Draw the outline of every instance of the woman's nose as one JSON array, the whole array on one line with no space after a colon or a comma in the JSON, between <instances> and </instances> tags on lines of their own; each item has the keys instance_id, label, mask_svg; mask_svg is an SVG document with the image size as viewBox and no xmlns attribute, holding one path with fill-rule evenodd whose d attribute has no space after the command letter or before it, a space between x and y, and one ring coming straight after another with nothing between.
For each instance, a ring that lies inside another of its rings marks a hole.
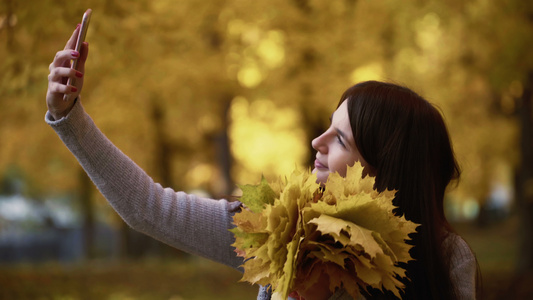
<instances>
[{"instance_id":1,"label":"woman's nose","mask_svg":"<svg viewBox=\"0 0 533 300\"><path fill-rule=\"evenodd\" d=\"M312 140L312 148L321 153L327 153L327 143L325 143L325 137L326 133L323 133L323 134L319 136Z\"/></svg>"}]
</instances>

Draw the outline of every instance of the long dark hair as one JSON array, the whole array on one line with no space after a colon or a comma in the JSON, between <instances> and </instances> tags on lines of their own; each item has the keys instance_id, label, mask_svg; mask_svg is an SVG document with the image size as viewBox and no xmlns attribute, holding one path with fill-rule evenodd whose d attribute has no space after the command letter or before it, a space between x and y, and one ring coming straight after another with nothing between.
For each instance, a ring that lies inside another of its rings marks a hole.
<instances>
[{"instance_id":1,"label":"long dark hair","mask_svg":"<svg viewBox=\"0 0 533 300\"><path fill-rule=\"evenodd\" d=\"M406 287L402 299L454 299L456 295L450 278L448 250L443 247L443 241L449 233L453 231L444 214L443 203L445 191L451 180L460 178L460 169L456 161L447 129L440 112L430 103L410 89L393 84L374 81L367 81L352 86L341 97L339 105L344 101L348 101L348 111L355 142L358 149L376 176L375 188L381 191L388 189L398 190L393 204L397 207L395 213L421 225L410 241L416 246L411 249L411 255L415 260L405 266L410 280L405 280ZM376 296L377 291L372 291L370 297Z\"/></svg>"}]
</instances>

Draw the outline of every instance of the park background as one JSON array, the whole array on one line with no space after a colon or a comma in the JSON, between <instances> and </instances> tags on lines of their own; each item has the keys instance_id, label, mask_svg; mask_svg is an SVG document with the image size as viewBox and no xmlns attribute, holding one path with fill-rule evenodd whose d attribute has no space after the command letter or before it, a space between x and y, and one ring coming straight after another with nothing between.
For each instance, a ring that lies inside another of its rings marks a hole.
<instances>
[{"instance_id":1,"label":"park background","mask_svg":"<svg viewBox=\"0 0 533 300\"><path fill-rule=\"evenodd\" d=\"M263 174L267 179L287 174L295 168L307 168L315 158L309 142L324 130L344 89L359 81L377 79L407 85L437 105L445 116L463 174L458 186L450 190L446 202L447 217L468 242L478 257L485 299L523 299L533 297L533 146L532 120L533 58L533 1L450 0L446 1L341 0L199 1L141 0L131 1L0 0L0 299L255 299L257 288L239 282L240 273L180 252L130 230L112 210L44 120L48 67L56 52L62 48L87 7L94 10L87 38L90 50L82 96L84 107L104 133L158 182L177 189L221 198L237 193L236 184L257 183Z\"/></svg>"}]
</instances>

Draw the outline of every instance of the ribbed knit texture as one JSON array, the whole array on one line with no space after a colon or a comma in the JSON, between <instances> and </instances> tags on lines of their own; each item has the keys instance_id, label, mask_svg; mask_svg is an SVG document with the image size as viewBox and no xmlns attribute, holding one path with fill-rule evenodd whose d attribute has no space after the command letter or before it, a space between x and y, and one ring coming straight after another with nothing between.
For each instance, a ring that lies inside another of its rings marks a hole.
<instances>
[{"instance_id":1,"label":"ribbed knit texture","mask_svg":"<svg viewBox=\"0 0 533 300\"><path fill-rule=\"evenodd\" d=\"M445 240L443 244L444 247L450 247L451 251L450 268L450 274L452 282L455 286L459 299L476 299L476 280L477 264L476 259L467 243L459 236L455 234L450 234Z\"/></svg>"},{"instance_id":2,"label":"ribbed knit texture","mask_svg":"<svg viewBox=\"0 0 533 300\"><path fill-rule=\"evenodd\" d=\"M79 100L67 117L55 121L47 111L45 121L54 129L60 138L74 155L99 190L128 225L135 229L183 251L198 255L232 267L241 271L242 258L237 257L231 245L234 241L233 234L227 230L232 228L232 215L240 209L240 202L232 202L202 198L165 188L155 182L139 167L108 140L85 112ZM450 243L456 244L453 251L451 268L454 281L461 295L460 299L475 299L474 291L476 267L475 259L467 244L458 235L451 235L448 239ZM257 300L267 300L271 298L270 288L260 287ZM329 299L351 299L344 291L339 291Z\"/></svg>"}]
</instances>

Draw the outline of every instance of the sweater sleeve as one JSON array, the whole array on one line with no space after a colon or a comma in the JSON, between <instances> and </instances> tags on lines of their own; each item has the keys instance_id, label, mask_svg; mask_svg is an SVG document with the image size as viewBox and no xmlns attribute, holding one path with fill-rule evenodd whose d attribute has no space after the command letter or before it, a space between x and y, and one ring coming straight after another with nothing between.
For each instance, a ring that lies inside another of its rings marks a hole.
<instances>
[{"instance_id":1,"label":"sweater sleeve","mask_svg":"<svg viewBox=\"0 0 533 300\"><path fill-rule=\"evenodd\" d=\"M450 275L453 283L456 289L458 299L470 300L471 299L476 299L476 281L477 263L475 257L467 243L458 235L453 235L448 238L453 246L453 251L451 252L450 269Z\"/></svg>"},{"instance_id":2,"label":"sweater sleeve","mask_svg":"<svg viewBox=\"0 0 533 300\"><path fill-rule=\"evenodd\" d=\"M77 159L99 190L128 225L135 229L183 251L199 255L238 269L242 263L242 259L237 257L231 245L234 241L232 233L228 231L232 226L232 216L240 207L240 203L202 198L165 188L158 184L128 157L112 144L97 127L78 101L67 117L55 121L48 111L44 119L56 132L60 138Z\"/></svg>"}]
</instances>

